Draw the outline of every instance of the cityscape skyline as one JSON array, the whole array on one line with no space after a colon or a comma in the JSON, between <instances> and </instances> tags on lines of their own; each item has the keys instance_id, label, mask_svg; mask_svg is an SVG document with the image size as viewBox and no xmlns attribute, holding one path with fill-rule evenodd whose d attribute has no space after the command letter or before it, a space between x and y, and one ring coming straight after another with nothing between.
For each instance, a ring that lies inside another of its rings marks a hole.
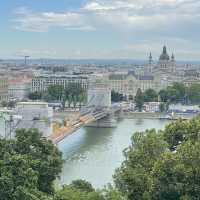
<instances>
[{"instance_id":1,"label":"cityscape skyline","mask_svg":"<svg viewBox=\"0 0 200 200\"><path fill-rule=\"evenodd\" d=\"M2 33L0 41L3 47L0 51L0 58L5 59L11 58L16 59L28 54L33 58L84 59L113 59L117 58L126 59L146 59L150 51L156 60L163 45L167 45L170 52L175 52L177 60L199 60L199 56L200 48L197 43L199 26L199 18L198 11L200 7L200 2L193 0L148 0L144 1L130 0L100 0L81 0L75 1L69 0L51 1L47 0L41 1L37 0L33 1L18 0L14 2L9 0L2 3L0 24L2 28Z\"/></svg>"}]
</instances>

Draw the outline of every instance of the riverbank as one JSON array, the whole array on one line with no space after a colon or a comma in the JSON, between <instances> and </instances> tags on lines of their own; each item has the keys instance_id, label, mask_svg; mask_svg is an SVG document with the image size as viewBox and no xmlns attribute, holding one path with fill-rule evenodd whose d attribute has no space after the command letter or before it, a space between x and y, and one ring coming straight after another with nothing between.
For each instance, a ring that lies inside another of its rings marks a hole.
<instances>
[{"instance_id":1,"label":"riverbank","mask_svg":"<svg viewBox=\"0 0 200 200\"><path fill-rule=\"evenodd\" d=\"M173 116L169 115L168 113L148 112L127 112L126 114L125 112L123 117L129 119L160 119L177 120L179 119L188 120L194 117L199 114L190 114L178 113L174 113Z\"/></svg>"}]
</instances>

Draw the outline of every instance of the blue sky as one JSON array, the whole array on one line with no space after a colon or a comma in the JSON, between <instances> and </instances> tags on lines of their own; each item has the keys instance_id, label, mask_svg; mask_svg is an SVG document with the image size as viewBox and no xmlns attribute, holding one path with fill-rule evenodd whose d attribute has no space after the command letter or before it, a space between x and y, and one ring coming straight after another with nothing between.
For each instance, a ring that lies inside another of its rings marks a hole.
<instances>
[{"instance_id":1,"label":"blue sky","mask_svg":"<svg viewBox=\"0 0 200 200\"><path fill-rule=\"evenodd\" d=\"M175 53L177 60L200 60L200 45L199 41L200 25L200 0L2 0L0 4L0 37L0 58L19 58L24 55L29 55L34 58L62 58L66 59L71 58L112 58L146 59L151 50L155 60L158 57L164 44L168 47L169 54Z\"/></svg>"}]
</instances>

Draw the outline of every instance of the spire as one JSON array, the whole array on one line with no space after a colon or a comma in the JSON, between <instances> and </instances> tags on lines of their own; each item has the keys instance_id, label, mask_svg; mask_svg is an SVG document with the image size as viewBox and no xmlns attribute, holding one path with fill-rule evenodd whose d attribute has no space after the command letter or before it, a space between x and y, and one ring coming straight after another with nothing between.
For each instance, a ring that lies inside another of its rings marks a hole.
<instances>
[{"instance_id":1,"label":"spire","mask_svg":"<svg viewBox=\"0 0 200 200\"><path fill-rule=\"evenodd\" d=\"M150 51L149 60L149 64L152 64L153 60L153 58L151 53Z\"/></svg>"},{"instance_id":2,"label":"spire","mask_svg":"<svg viewBox=\"0 0 200 200\"><path fill-rule=\"evenodd\" d=\"M169 61L170 59L169 55L167 53L167 49L165 45L163 48L163 51L161 55L159 60L162 61Z\"/></svg>"},{"instance_id":3,"label":"spire","mask_svg":"<svg viewBox=\"0 0 200 200\"><path fill-rule=\"evenodd\" d=\"M163 54L167 54L167 49L165 45L164 44L163 50Z\"/></svg>"},{"instance_id":4,"label":"spire","mask_svg":"<svg viewBox=\"0 0 200 200\"><path fill-rule=\"evenodd\" d=\"M175 61L175 57L173 53L172 52L171 61Z\"/></svg>"}]
</instances>

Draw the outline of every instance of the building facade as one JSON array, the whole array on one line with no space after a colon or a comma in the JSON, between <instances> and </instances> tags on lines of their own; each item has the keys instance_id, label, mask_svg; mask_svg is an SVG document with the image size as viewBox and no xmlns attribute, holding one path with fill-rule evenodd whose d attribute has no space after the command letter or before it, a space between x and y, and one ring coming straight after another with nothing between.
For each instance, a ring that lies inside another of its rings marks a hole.
<instances>
[{"instance_id":1,"label":"building facade","mask_svg":"<svg viewBox=\"0 0 200 200\"><path fill-rule=\"evenodd\" d=\"M31 90L31 80L29 80L23 79L25 80L17 79L11 79L10 81L9 79L9 84L8 89L9 99L18 100L22 100L27 98Z\"/></svg>"},{"instance_id":2,"label":"building facade","mask_svg":"<svg viewBox=\"0 0 200 200\"><path fill-rule=\"evenodd\" d=\"M37 76L32 79L32 83L31 90L33 92L39 91L40 92L46 91L50 85L60 85L64 87L65 88L71 83L77 83L81 85L83 89L87 89L88 87L89 82L89 78L88 76L80 75L44 75L42 76Z\"/></svg>"},{"instance_id":3,"label":"building facade","mask_svg":"<svg viewBox=\"0 0 200 200\"><path fill-rule=\"evenodd\" d=\"M3 101L7 101L8 99L8 77L4 75L0 74L0 102Z\"/></svg>"}]
</instances>

